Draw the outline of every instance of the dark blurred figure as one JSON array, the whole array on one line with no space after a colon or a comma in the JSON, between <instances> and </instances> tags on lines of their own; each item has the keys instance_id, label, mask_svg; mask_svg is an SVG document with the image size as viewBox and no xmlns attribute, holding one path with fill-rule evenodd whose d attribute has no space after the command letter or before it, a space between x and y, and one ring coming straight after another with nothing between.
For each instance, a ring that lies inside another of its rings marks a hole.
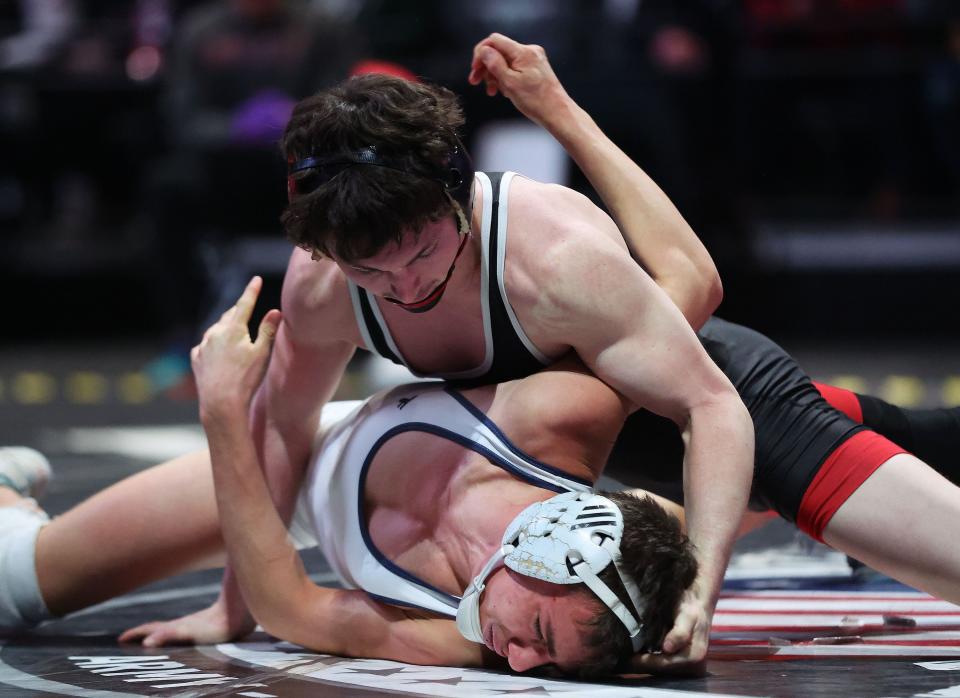
<instances>
[{"instance_id":1,"label":"dark blurred figure","mask_svg":"<svg viewBox=\"0 0 960 698\"><path fill-rule=\"evenodd\" d=\"M37 96L33 84L38 74L48 68L78 26L78 9L74 0L9 0L0 4L0 146L4 154L0 161L0 225L8 234L3 236L8 259L12 256L7 246L12 244L12 232L23 225L31 184L30 159L41 136L36 128Z\"/></svg>"},{"instance_id":2,"label":"dark blurred figure","mask_svg":"<svg viewBox=\"0 0 960 698\"><path fill-rule=\"evenodd\" d=\"M78 20L75 0L26 0L12 1L0 2L0 71L35 69L45 65L56 53L75 28Z\"/></svg>"},{"instance_id":3,"label":"dark blurred figure","mask_svg":"<svg viewBox=\"0 0 960 698\"><path fill-rule=\"evenodd\" d=\"M921 54L909 16L911 0L814 0L786 3L769 0L745 0L744 7L741 97L743 101L741 144L749 188L762 215L837 220L860 218L888 221L910 213L909 200L923 171L920 156L903 135L917 128L921 116L917 88Z\"/></svg>"},{"instance_id":4,"label":"dark blurred figure","mask_svg":"<svg viewBox=\"0 0 960 698\"><path fill-rule=\"evenodd\" d=\"M593 38L595 65L591 68L594 89L600 88L592 100L618 141L660 183L718 258L738 239L736 179L730 169L731 151L733 72L735 26L739 15L739 3L722 0L690 0L680 3L669 0L608 0L597 4L603 15L581 25ZM715 243L722 238L727 247ZM587 37L578 44L587 45Z\"/></svg>"},{"instance_id":5,"label":"dark blurred figure","mask_svg":"<svg viewBox=\"0 0 960 698\"><path fill-rule=\"evenodd\" d=\"M738 3L726 0L574 0L489 0L477 3L445 3L442 12L446 35L455 39L460 55L467 56L475 43L491 32L502 32L521 42L542 45L568 90L591 113L605 131L661 185L695 226L724 226L729 215L717 211L731 199L723 184L733 182L726 172L715 173L721 160L715 148L725 148L730 112L726 98L729 85L732 25L738 15ZM469 116L467 128L474 132L486 122L518 117L507 100L487 100L482 92L462 84L464 71L450 76L452 87L463 91ZM570 186L590 194L589 184L575 171Z\"/></svg>"},{"instance_id":6,"label":"dark blurred figure","mask_svg":"<svg viewBox=\"0 0 960 698\"><path fill-rule=\"evenodd\" d=\"M285 203L285 168L276 145L296 100L344 78L358 56L361 44L350 27L295 0L220 0L197 7L183 16L175 33L164 103L172 152L155 166L148 189L147 226L155 232L154 272L168 316L165 323L181 335L184 342L192 342L200 310L211 301L204 298L205 265L215 264L230 239L246 236L280 235L278 218Z\"/></svg>"},{"instance_id":7,"label":"dark blurred figure","mask_svg":"<svg viewBox=\"0 0 960 698\"><path fill-rule=\"evenodd\" d=\"M927 68L925 79L925 99L930 122L935 151L939 158L947 181L945 188L951 203L951 213L955 216L960 214L960 9L952 2L952 15L948 15L939 26L938 46L939 50Z\"/></svg>"}]
</instances>

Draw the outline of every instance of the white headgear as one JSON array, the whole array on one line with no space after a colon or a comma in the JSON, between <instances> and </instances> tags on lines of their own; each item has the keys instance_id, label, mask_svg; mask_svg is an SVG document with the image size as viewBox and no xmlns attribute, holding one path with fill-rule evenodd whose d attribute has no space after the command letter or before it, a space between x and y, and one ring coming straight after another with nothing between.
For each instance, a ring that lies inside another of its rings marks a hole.
<instances>
[{"instance_id":1,"label":"white headgear","mask_svg":"<svg viewBox=\"0 0 960 698\"><path fill-rule=\"evenodd\" d=\"M508 526L502 539L502 546L490 559L464 592L457 611L457 626L462 635L470 641L484 643L479 615L480 597L485 587L485 580L500 563L521 574L557 584L585 583L621 621L629 633L634 653L643 649L642 617L645 609L635 583L620 566L620 544L623 532L623 518L619 507L606 497L588 492L567 492L528 506ZM636 616L597 575L612 561L636 610Z\"/></svg>"}]
</instances>

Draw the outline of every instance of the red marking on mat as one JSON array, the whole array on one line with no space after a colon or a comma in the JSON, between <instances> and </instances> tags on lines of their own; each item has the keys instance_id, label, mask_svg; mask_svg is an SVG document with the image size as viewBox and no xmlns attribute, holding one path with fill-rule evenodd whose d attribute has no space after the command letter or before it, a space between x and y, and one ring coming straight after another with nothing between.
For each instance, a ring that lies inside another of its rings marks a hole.
<instances>
[{"instance_id":1,"label":"red marking on mat","mask_svg":"<svg viewBox=\"0 0 960 698\"><path fill-rule=\"evenodd\" d=\"M784 616L801 615L813 615L828 616L835 615L839 617L854 615L879 615L881 611L866 609L841 611L834 608L816 609L796 609L792 608L772 609L763 608L751 609L725 609L718 609L717 613L724 615L779 615ZM926 616L960 616L960 609L953 611L946 610L942 611L934 610L929 611L921 610L902 610L898 609L896 613L905 613L909 615Z\"/></svg>"},{"instance_id":2,"label":"red marking on mat","mask_svg":"<svg viewBox=\"0 0 960 698\"><path fill-rule=\"evenodd\" d=\"M735 592L724 593L719 602L712 632L710 658L725 661L743 659L771 661L830 659L857 659L934 657L939 658L960 657L960 607L919 592L827 592L807 591ZM883 622L885 616L909 619L911 625L900 625ZM842 644L823 642L825 637L842 638Z\"/></svg>"},{"instance_id":3,"label":"red marking on mat","mask_svg":"<svg viewBox=\"0 0 960 698\"><path fill-rule=\"evenodd\" d=\"M863 645L914 646L956 647L960 651L960 640L955 639L933 640L880 640L872 638L860 641ZM711 640L711 646L735 646L750 647L757 646L761 647L774 646L822 646L810 640L802 640L794 641L787 645L770 645L769 641L758 640L754 639L748 640L722 639L718 640Z\"/></svg>"},{"instance_id":4,"label":"red marking on mat","mask_svg":"<svg viewBox=\"0 0 960 698\"><path fill-rule=\"evenodd\" d=\"M807 591L794 593L782 592L749 592L730 591L722 593L721 602L726 599L780 600L825 601L841 600L862 601L906 601L926 603L946 603L941 600L931 596L915 592L904 592L898 595L880 592L813 592ZM956 607L959 613L960 607Z\"/></svg>"},{"instance_id":5,"label":"red marking on mat","mask_svg":"<svg viewBox=\"0 0 960 698\"><path fill-rule=\"evenodd\" d=\"M895 455L907 452L884 437L871 431L862 431L855 434L839 446L827 459L817 473L802 499L797 518L798 527L822 543L822 534L832 518L849 497L885 462Z\"/></svg>"},{"instance_id":6,"label":"red marking on mat","mask_svg":"<svg viewBox=\"0 0 960 698\"><path fill-rule=\"evenodd\" d=\"M889 633L891 630L890 626L878 623L867 623L869 624L844 626L836 625L763 625L741 625L737 626L725 625L717 625L712 628L712 632L717 633L737 634L752 633L790 633L806 635L821 635L834 632L841 628L845 628L858 633L870 632L875 633ZM960 625L945 624L941 625L920 626L923 631L955 631L960 630ZM960 639L956 644L960 649Z\"/></svg>"}]
</instances>

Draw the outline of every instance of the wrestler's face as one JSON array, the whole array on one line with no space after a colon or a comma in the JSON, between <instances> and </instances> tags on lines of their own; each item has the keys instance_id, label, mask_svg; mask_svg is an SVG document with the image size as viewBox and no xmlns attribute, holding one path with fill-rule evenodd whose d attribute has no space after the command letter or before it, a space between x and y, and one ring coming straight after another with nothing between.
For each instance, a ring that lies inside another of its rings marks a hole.
<instances>
[{"instance_id":1,"label":"wrestler's face","mask_svg":"<svg viewBox=\"0 0 960 698\"><path fill-rule=\"evenodd\" d=\"M523 672L538 667L555 669L564 674L574 673L577 667L590 657L584 641L587 626L596 615L599 607L582 589L582 585L558 585L527 577L502 567L490 576L481 600L480 615L482 631L486 647L506 658L513 671Z\"/></svg>"},{"instance_id":2,"label":"wrestler's face","mask_svg":"<svg viewBox=\"0 0 960 698\"><path fill-rule=\"evenodd\" d=\"M414 304L430 296L446 278L457 255L461 240L454 217L445 217L425 225L418 234L412 231L404 231L399 244L392 243L378 253L370 257L350 262L333 257L339 267L350 280L374 294L401 304Z\"/></svg>"}]
</instances>

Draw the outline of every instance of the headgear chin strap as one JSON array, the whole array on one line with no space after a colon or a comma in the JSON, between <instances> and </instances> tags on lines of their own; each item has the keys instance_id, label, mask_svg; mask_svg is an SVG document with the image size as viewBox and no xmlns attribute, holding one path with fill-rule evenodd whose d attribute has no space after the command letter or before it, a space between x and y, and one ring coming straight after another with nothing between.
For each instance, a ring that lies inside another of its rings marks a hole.
<instances>
[{"instance_id":1,"label":"headgear chin strap","mask_svg":"<svg viewBox=\"0 0 960 698\"><path fill-rule=\"evenodd\" d=\"M516 572L557 584L585 583L616 616L627 629L635 653L644 648L643 619L645 608L636 585L620 564L620 544L623 532L623 517L619 507L609 499L593 493L569 492L531 505L522 511L507 528L502 540L502 547L491 557L478 575L465 590L457 611L457 628L467 640L484 643L479 614L480 597L485 587L486 578L502 563ZM596 576L612 562L635 608L627 608L609 587Z\"/></svg>"},{"instance_id":2,"label":"headgear chin strap","mask_svg":"<svg viewBox=\"0 0 960 698\"><path fill-rule=\"evenodd\" d=\"M383 299L411 313L424 313L436 306L442 298L455 269L458 261L470 237L470 228L463 210L455 200L447 194L449 200L456 214L458 230L457 231L460 241L456 254L443 280L430 292L423 298L407 303L388 297L383 297Z\"/></svg>"}]
</instances>

